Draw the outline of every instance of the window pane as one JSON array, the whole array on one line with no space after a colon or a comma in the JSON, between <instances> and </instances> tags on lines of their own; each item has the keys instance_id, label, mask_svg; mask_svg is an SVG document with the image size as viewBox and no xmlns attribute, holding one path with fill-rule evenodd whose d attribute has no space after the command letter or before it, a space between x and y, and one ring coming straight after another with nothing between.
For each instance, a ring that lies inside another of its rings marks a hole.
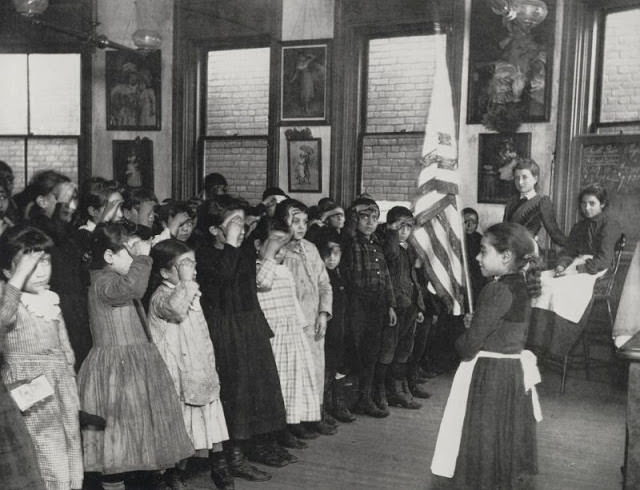
<instances>
[{"instance_id":1,"label":"window pane","mask_svg":"<svg viewBox=\"0 0 640 490\"><path fill-rule=\"evenodd\" d=\"M25 145L24 138L0 138L0 160L4 161L12 168L14 175L14 193L21 191L25 187L24 156Z\"/></svg>"},{"instance_id":2,"label":"window pane","mask_svg":"<svg viewBox=\"0 0 640 490\"><path fill-rule=\"evenodd\" d=\"M608 14L606 18L603 67L600 122L611 122L636 121L640 120L640 85L638 81L638 73L640 73L640 22L640 9L634 9Z\"/></svg>"},{"instance_id":3,"label":"window pane","mask_svg":"<svg viewBox=\"0 0 640 490\"><path fill-rule=\"evenodd\" d=\"M435 69L435 36L410 36L370 40L369 46L368 86L367 99L367 132L424 131Z\"/></svg>"},{"instance_id":4,"label":"window pane","mask_svg":"<svg viewBox=\"0 0 640 490\"><path fill-rule=\"evenodd\" d=\"M54 170L68 177L74 182L78 181L77 171L78 165L78 140L75 138L30 138L28 141L28 162L27 179L29 179L36 173L42 170Z\"/></svg>"},{"instance_id":5,"label":"window pane","mask_svg":"<svg viewBox=\"0 0 640 490\"><path fill-rule=\"evenodd\" d=\"M30 125L32 134L55 135L80 135L80 54L35 54L29 56L30 105L31 117Z\"/></svg>"},{"instance_id":6,"label":"window pane","mask_svg":"<svg viewBox=\"0 0 640 490\"><path fill-rule=\"evenodd\" d=\"M407 201L412 199L415 195L417 178L419 170L418 162L422 148L423 140L423 135L397 135L393 136L368 136L364 138L362 164L362 191L371 194L376 200Z\"/></svg>"},{"instance_id":7,"label":"window pane","mask_svg":"<svg viewBox=\"0 0 640 490\"><path fill-rule=\"evenodd\" d=\"M239 195L250 202L255 203L261 200L262 193L266 187L267 165L267 143L266 139L253 139L209 140L205 141L204 169L205 175L215 171L224 175L228 183L228 189L231 194Z\"/></svg>"},{"instance_id":8,"label":"window pane","mask_svg":"<svg viewBox=\"0 0 640 490\"><path fill-rule=\"evenodd\" d=\"M256 48L254 49L240 49L208 52L207 93L207 135L215 136L230 135L266 135L268 131L269 85L270 48Z\"/></svg>"},{"instance_id":9,"label":"window pane","mask_svg":"<svg viewBox=\"0 0 640 490\"><path fill-rule=\"evenodd\" d=\"M27 133L27 56L22 54L0 54L0 88L0 134L5 134L14 135Z\"/></svg>"}]
</instances>

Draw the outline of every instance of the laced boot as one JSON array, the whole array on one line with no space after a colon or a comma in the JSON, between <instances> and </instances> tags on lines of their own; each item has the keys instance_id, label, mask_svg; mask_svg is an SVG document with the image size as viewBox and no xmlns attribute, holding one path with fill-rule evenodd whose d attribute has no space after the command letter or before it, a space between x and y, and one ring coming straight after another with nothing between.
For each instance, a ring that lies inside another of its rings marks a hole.
<instances>
[{"instance_id":1,"label":"laced boot","mask_svg":"<svg viewBox=\"0 0 640 490\"><path fill-rule=\"evenodd\" d=\"M360 397L355 408L356 413L368 415L375 418L382 418L387 417L390 413L382 410L373 402L371 394L373 381L373 374L374 370L373 366L367 366L362 368L362 372L360 378Z\"/></svg>"},{"instance_id":2,"label":"laced boot","mask_svg":"<svg viewBox=\"0 0 640 490\"><path fill-rule=\"evenodd\" d=\"M418 376L418 368L408 370L408 376L405 378L406 382L406 388L413 397L418 398L426 399L430 398L431 394L419 386L420 380Z\"/></svg>"},{"instance_id":3,"label":"laced boot","mask_svg":"<svg viewBox=\"0 0 640 490\"><path fill-rule=\"evenodd\" d=\"M397 406L408 409L419 409L422 405L413 399L413 396L408 388L406 376L407 370L407 365L404 363L394 363L393 370L394 386L397 396L395 400L397 402Z\"/></svg>"},{"instance_id":4,"label":"laced boot","mask_svg":"<svg viewBox=\"0 0 640 490\"><path fill-rule=\"evenodd\" d=\"M247 462L241 449L238 445L233 445L229 455L229 465L232 476L244 479L248 481L267 481L271 479L271 475L268 473L260 470Z\"/></svg>"},{"instance_id":5,"label":"laced boot","mask_svg":"<svg viewBox=\"0 0 640 490\"><path fill-rule=\"evenodd\" d=\"M223 452L217 452L209 451L210 472L211 478L218 489L223 490L232 490L235 488L232 474Z\"/></svg>"},{"instance_id":6,"label":"laced boot","mask_svg":"<svg viewBox=\"0 0 640 490\"><path fill-rule=\"evenodd\" d=\"M345 399L345 383L346 377L339 379L334 379L332 389L333 387L333 396L334 404L332 414L339 422L350 423L356 420L356 417L349 409Z\"/></svg>"},{"instance_id":7,"label":"laced boot","mask_svg":"<svg viewBox=\"0 0 640 490\"><path fill-rule=\"evenodd\" d=\"M378 408L388 416L389 414L387 397L386 392L386 376L388 368L387 364L378 363L375 368L374 382L375 384L374 397L374 401Z\"/></svg>"}]
</instances>

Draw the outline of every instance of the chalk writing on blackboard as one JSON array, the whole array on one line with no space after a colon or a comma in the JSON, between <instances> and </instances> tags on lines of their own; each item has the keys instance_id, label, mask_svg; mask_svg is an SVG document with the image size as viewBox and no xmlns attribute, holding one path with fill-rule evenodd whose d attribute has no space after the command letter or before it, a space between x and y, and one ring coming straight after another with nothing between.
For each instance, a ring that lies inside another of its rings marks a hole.
<instances>
[{"instance_id":1,"label":"chalk writing on blackboard","mask_svg":"<svg viewBox=\"0 0 640 490\"><path fill-rule=\"evenodd\" d=\"M604 144L600 143L584 145L582 149L581 187L597 182L603 185L611 192L625 194L640 192L640 142L612 142Z\"/></svg>"}]
</instances>

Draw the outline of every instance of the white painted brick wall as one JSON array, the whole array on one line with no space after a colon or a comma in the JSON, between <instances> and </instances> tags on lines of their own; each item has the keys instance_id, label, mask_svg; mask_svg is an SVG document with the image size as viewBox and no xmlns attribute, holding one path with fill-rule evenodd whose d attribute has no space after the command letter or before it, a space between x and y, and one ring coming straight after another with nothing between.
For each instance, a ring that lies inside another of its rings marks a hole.
<instances>
[{"instance_id":1,"label":"white painted brick wall","mask_svg":"<svg viewBox=\"0 0 640 490\"><path fill-rule=\"evenodd\" d=\"M412 36L407 37L371 40L369 44L369 62L367 112L367 132L423 131L429 104L435 66L435 45L433 36Z\"/></svg>"},{"instance_id":2,"label":"white painted brick wall","mask_svg":"<svg viewBox=\"0 0 640 490\"><path fill-rule=\"evenodd\" d=\"M270 52L269 48L257 48L255 49L241 49L209 52L208 62L207 121L207 134L211 136L239 135L266 135L268 131L268 117Z\"/></svg>"},{"instance_id":3,"label":"white painted brick wall","mask_svg":"<svg viewBox=\"0 0 640 490\"><path fill-rule=\"evenodd\" d=\"M261 199L262 193L266 187L267 163L267 140L208 140L205 144L205 175L212 172L218 172L225 176L228 183L228 192L248 200L251 204L257 204Z\"/></svg>"},{"instance_id":4,"label":"white painted brick wall","mask_svg":"<svg viewBox=\"0 0 640 490\"><path fill-rule=\"evenodd\" d=\"M415 195L417 178L420 167L418 161L422 147L423 135L407 135L394 137L381 137L369 136L365 139L363 147L362 184L362 191L370 194L377 200L404 201L411 200Z\"/></svg>"},{"instance_id":5,"label":"white painted brick wall","mask_svg":"<svg viewBox=\"0 0 640 490\"><path fill-rule=\"evenodd\" d=\"M640 8L608 15L605 36L604 73L601 110L601 122L640 120L640 28Z\"/></svg>"}]
</instances>

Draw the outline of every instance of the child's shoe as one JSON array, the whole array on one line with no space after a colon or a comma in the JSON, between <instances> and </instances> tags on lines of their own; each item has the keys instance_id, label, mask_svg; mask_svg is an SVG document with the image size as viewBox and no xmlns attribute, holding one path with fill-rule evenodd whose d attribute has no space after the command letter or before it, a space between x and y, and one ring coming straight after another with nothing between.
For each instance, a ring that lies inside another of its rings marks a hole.
<instances>
[{"instance_id":1,"label":"child's shoe","mask_svg":"<svg viewBox=\"0 0 640 490\"><path fill-rule=\"evenodd\" d=\"M283 447L291 449L304 449L308 447L306 443L294 436L292 432L287 427L280 432L279 437L279 442Z\"/></svg>"},{"instance_id":2,"label":"child's shoe","mask_svg":"<svg viewBox=\"0 0 640 490\"><path fill-rule=\"evenodd\" d=\"M334 435L337 431L337 427L330 425L325 422L321 420L317 422L307 422L303 424L309 431L317 432L318 434L325 435Z\"/></svg>"},{"instance_id":3,"label":"child's shoe","mask_svg":"<svg viewBox=\"0 0 640 490\"><path fill-rule=\"evenodd\" d=\"M247 462L242 451L239 447L234 446L229 455L229 465L232 476L250 481L257 481L255 482L267 481L271 479L271 475L269 473L262 471L251 465Z\"/></svg>"},{"instance_id":4,"label":"child's shoe","mask_svg":"<svg viewBox=\"0 0 640 490\"><path fill-rule=\"evenodd\" d=\"M218 489L223 490L234 490L235 486L233 477L223 452L217 452L209 451L210 471L211 478Z\"/></svg>"},{"instance_id":5,"label":"child's shoe","mask_svg":"<svg viewBox=\"0 0 640 490\"><path fill-rule=\"evenodd\" d=\"M346 402L344 390L346 377L345 378L337 379L333 381L333 396L334 404L332 414L339 422L350 423L356 420L356 416L350 411Z\"/></svg>"}]
</instances>

